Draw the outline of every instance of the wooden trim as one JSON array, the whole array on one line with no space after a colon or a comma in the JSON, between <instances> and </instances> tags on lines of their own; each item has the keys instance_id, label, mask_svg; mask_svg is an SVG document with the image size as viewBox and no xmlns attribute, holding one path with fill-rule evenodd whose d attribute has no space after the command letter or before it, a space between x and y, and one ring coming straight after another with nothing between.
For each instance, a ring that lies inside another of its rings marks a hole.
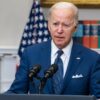
<instances>
[{"instance_id":1,"label":"wooden trim","mask_svg":"<svg viewBox=\"0 0 100 100\"><path fill-rule=\"evenodd\" d=\"M53 5L55 3L60 1L71 2L75 4L77 6L81 8L100 8L100 0L40 0L42 6L45 7L49 7Z\"/></svg>"}]
</instances>

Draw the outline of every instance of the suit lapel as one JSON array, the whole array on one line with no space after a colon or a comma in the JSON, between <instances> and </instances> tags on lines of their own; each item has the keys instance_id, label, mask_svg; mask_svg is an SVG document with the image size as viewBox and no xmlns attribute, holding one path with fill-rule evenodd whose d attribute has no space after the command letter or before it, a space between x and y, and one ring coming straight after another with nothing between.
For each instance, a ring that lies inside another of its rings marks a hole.
<instances>
[{"instance_id":1,"label":"suit lapel","mask_svg":"<svg viewBox=\"0 0 100 100\"><path fill-rule=\"evenodd\" d=\"M76 71L79 66L80 61L81 63L82 57L80 56L81 54L81 49L80 51L81 47L80 49L79 46L75 44L74 44L72 48L72 50L69 62L66 73L64 78L64 82L62 90L63 90L65 89L63 88L67 87L71 80L72 76ZM62 92L63 92L64 91L62 91Z\"/></svg>"}]
</instances>

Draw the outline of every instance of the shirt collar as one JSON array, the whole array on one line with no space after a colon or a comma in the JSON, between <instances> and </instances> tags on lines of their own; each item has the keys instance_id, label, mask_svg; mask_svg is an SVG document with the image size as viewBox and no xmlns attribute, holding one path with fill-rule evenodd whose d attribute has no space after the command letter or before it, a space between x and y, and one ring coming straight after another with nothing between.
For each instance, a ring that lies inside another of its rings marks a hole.
<instances>
[{"instance_id":1,"label":"shirt collar","mask_svg":"<svg viewBox=\"0 0 100 100\"><path fill-rule=\"evenodd\" d=\"M62 49L64 53L64 56L65 54L68 58L70 56L73 43L73 42L72 38L70 42L65 48ZM51 57L55 56L57 52L59 49L54 43L52 39L51 44Z\"/></svg>"}]
</instances>

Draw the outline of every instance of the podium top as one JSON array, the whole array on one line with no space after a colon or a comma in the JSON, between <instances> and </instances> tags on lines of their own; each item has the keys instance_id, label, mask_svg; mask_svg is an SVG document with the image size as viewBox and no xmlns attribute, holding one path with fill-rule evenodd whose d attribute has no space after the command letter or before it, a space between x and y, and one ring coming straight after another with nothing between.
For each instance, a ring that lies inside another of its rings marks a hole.
<instances>
[{"instance_id":1,"label":"podium top","mask_svg":"<svg viewBox=\"0 0 100 100\"><path fill-rule=\"evenodd\" d=\"M94 96L88 95L90 96L76 95L53 95L49 94L51 95L45 94L0 94L0 100L96 100Z\"/></svg>"}]
</instances>

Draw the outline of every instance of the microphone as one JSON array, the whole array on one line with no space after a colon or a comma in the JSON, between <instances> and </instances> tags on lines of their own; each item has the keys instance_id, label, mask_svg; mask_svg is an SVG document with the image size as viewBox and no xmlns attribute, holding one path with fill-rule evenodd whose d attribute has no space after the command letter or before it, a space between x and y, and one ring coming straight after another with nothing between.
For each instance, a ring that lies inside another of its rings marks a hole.
<instances>
[{"instance_id":1,"label":"microphone","mask_svg":"<svg viewBox=\"0 0 100 100\"><path fill-rule=\"evenodd\" d=\"M37 75L37 73L39 73L41 69L41 65L38 64L36 65L30 70L29 74L29 78L31 81L33 77L39 78Z\"/></svg>"},{"instance_id":2,"label":"microphone","mask_svg":"<svg viewBox=\"0 0 100 100\"><path fill-rule=\"evenodd\" d=\"M51 65L51 67L44 73L44 75L45 73L44 78L47 79L51 77L55 74L58 69L58 66L55 64Z\"/></svg>"},{"instance_id":3,"label":"microphone","mask_svg":"<svg viewBox=\"0 0 100 100\"><path fill-rule=\"evenodd\" d=\"M52 64L50 68L44 73L44 76L41 80L39 88L39 92L41 93L43 88L44 88L45 85L48 78L50 78L57 72L58 68L59 67L55 64Z\"/></svg>"}]
</instances>

